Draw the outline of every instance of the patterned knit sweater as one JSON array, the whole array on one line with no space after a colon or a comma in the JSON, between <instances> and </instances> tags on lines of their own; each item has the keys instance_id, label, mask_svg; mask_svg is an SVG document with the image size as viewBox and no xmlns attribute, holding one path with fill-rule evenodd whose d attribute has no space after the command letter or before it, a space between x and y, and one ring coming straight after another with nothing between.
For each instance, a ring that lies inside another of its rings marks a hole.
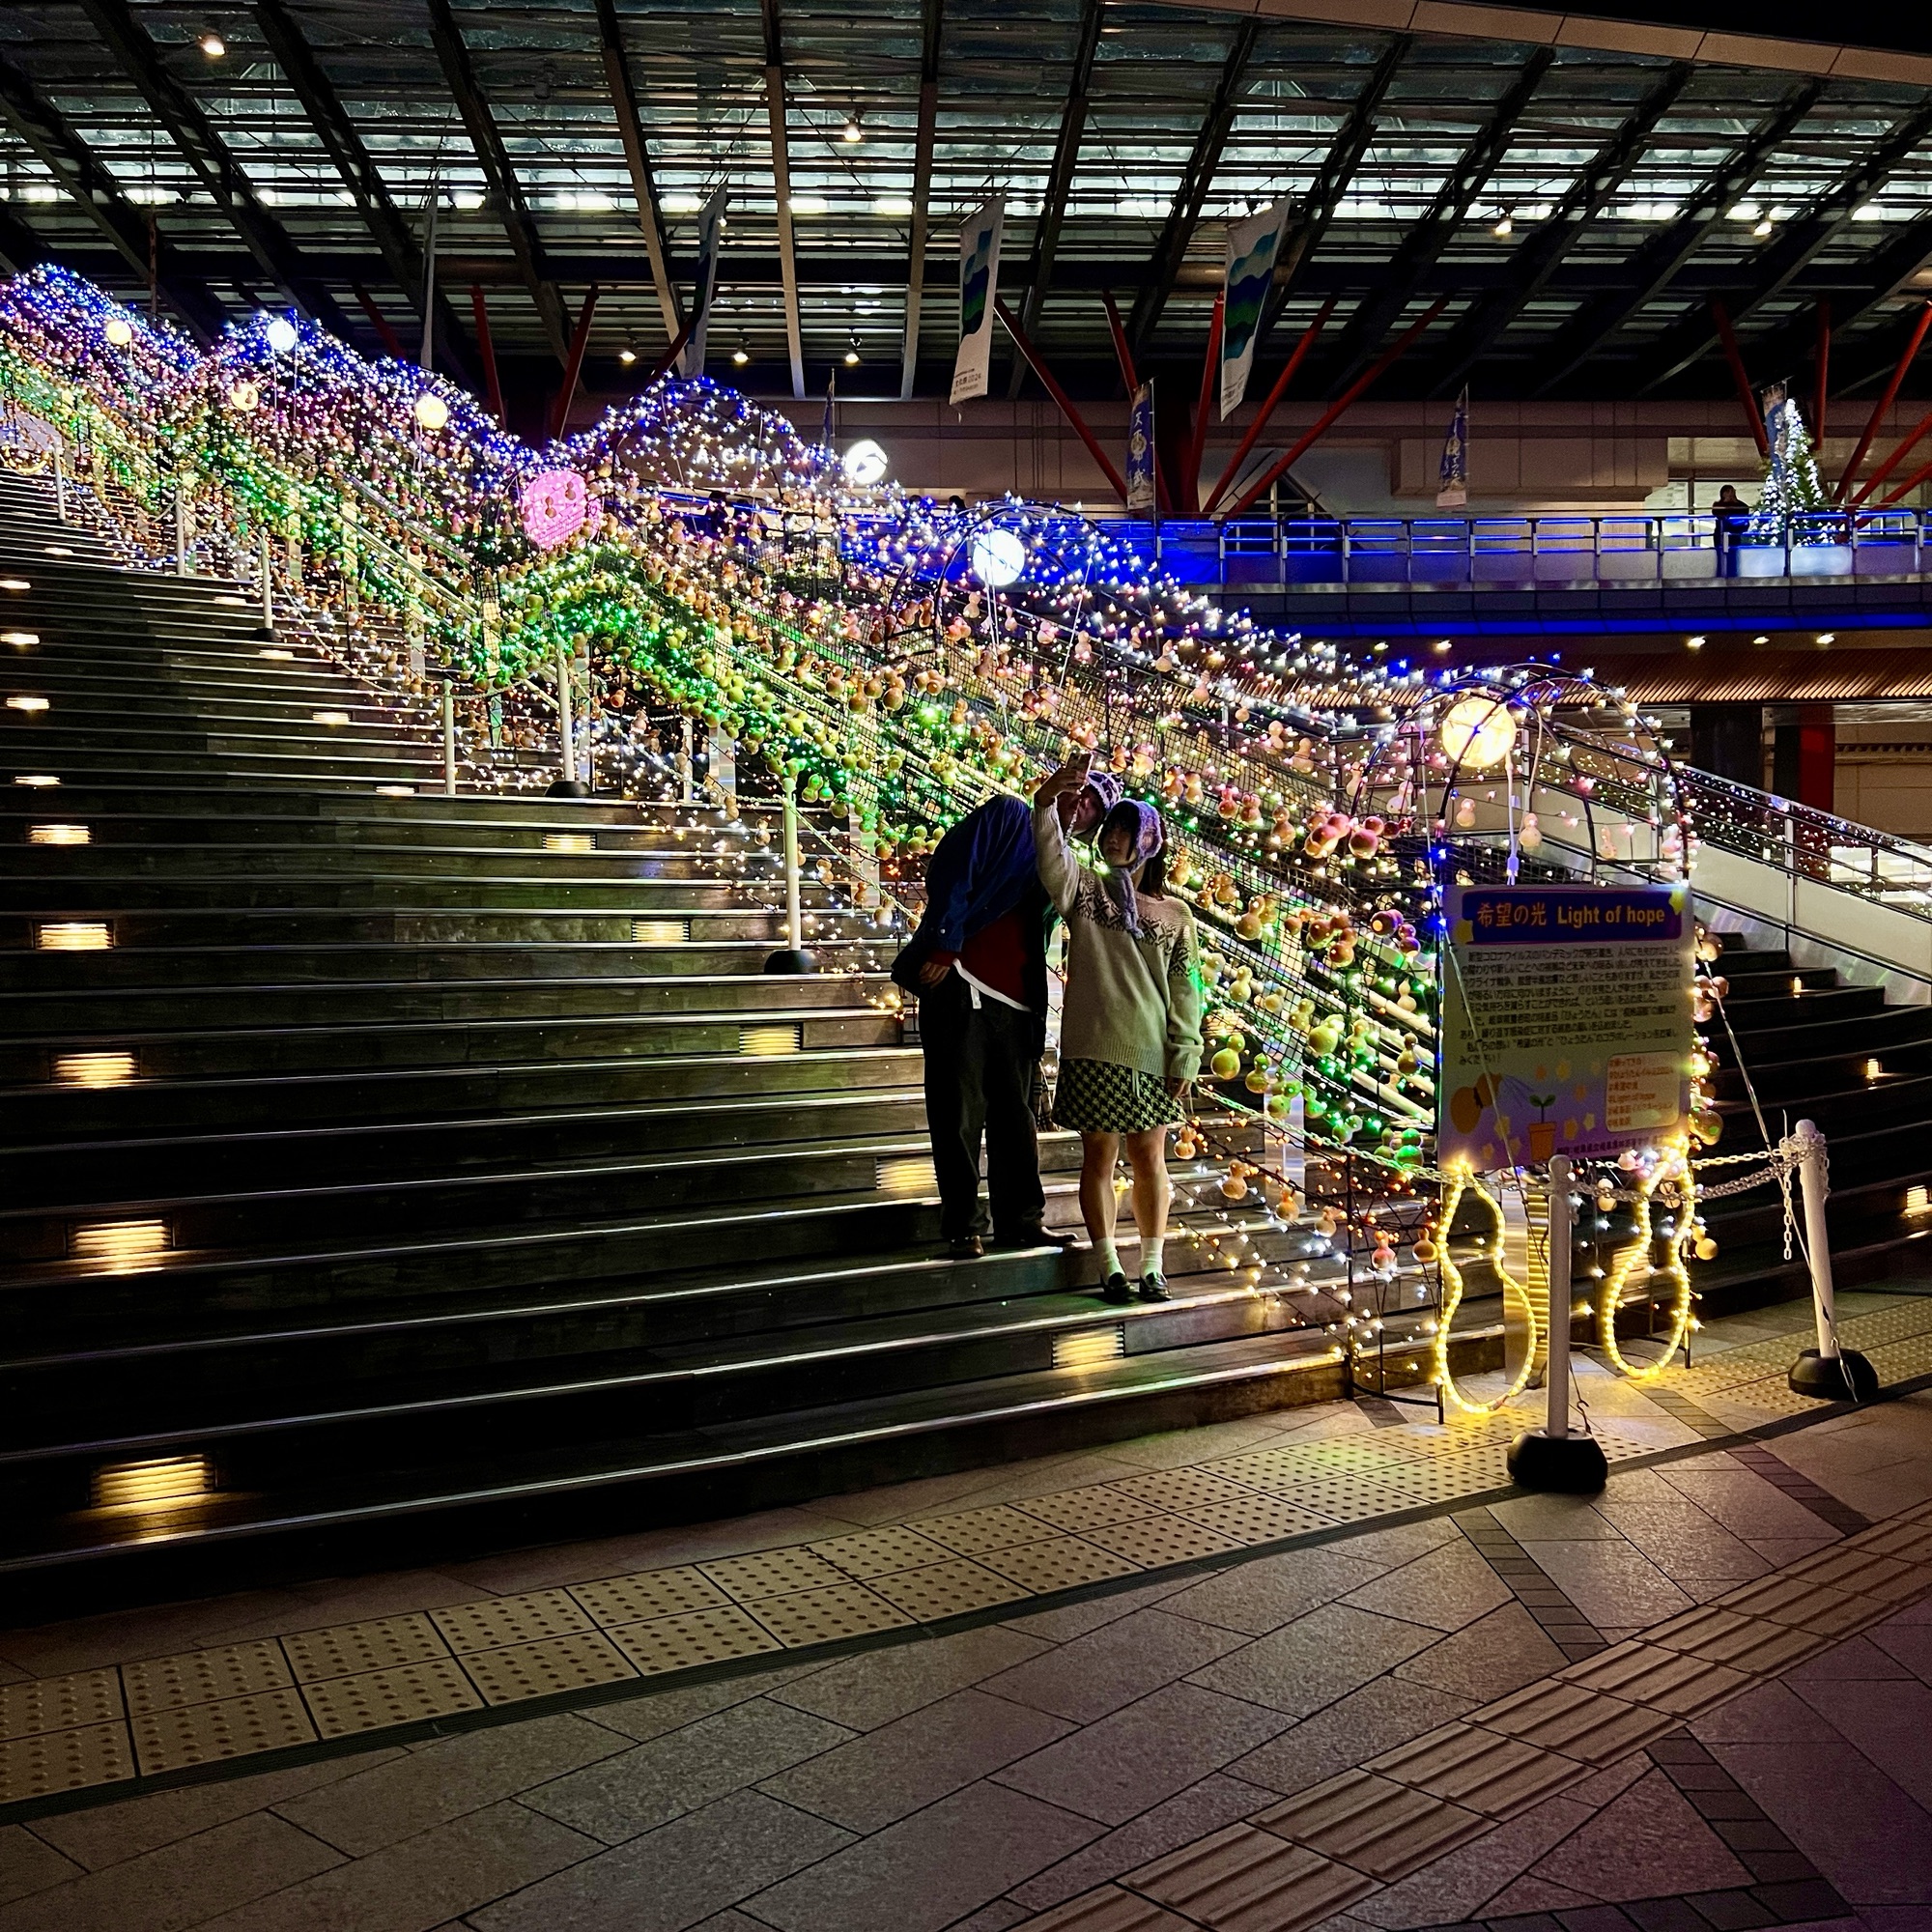
<instances>
[{"instance_id":1,"label":"patterned knit sweater","mask_svg":"<svg viewBox=\"0 0 1932 1932\"><path fill-rule=\"evenodd\" d=\"M1131 1067L1155 1078L1193 1079L1203 1052L1198 948L1193 913L1177 898L1139 896L1142 936L1131 935L1097 874L1076 860L1051 802L1033 814L1040 879L1068 928L1067 972L1061 1029L1061 1058L1099 1061Z\"/></svg>"}]
</instances>

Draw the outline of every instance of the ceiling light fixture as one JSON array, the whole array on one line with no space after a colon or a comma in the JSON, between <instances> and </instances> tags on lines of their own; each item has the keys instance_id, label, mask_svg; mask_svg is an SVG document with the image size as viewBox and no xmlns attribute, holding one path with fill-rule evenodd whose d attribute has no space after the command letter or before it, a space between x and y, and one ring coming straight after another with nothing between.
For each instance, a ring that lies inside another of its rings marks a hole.
<instances>
[{"instance_id":1,"label":"ceiling light fixture","mask_svg":"<svg viewBox=\"0 0 1932 1932\"><path fill-rule=\"evenodd\" d=\"M1686 648L1691 650L1699 650L1704 646L1706 639L1704 636L1699 635L1690 637L1686 639Z\"/></svg>"},{"instance_id":2,"label":"ceiling light fixture","mask_svg":"<svg viewBox=\"0 0 1932 1932\"><path fill-rule=\"evenodd\" d=\"M1762 239L1769 236L1773 231L1773 221L1767 213L1756 221L1751 230L1753 237Z\"/></svg>"},{"instance_id":3,"label":"ceiling light fixture","mask_svg":"<svg viewBox=\"0 0 1932 1932\"><path fill-rule=\"evenodd\" d=\"M218 33L209 29L199 37L198 45L206 57L212 60L223 58L227 51L224 40Z\"/></svg>"},{"instance_id":4,"label":"ceiling light fixture","mask_svg":"<svg viewBox=\"0 0 1932 1932\"><path fill-rule=\"evenodd\" d=\"M637 360L636 353L628 347L619 352L618 360L627 367Z\"/></svg>"},{"instance_id":5,"label":"ceiling light fixture","mask_svg":"<svg viewBox=\"0 0 1932 1932\"><path fill-rule=\"evenodd\" d=\"M845 352L843 359L845 365L849 367L858 365L862 359L856 343Z\"/></svg>"},{"instance_id":6,"label":"ceiling light fixture","mask_svg":"<svg viewBox=\"0 0 1932 1932\"><path fill-rule=\"evenodd\" d=\"M751 358L748 350L741 344L733 351L731 358L734 365L742 367L748 364Z\"/></svg>"},{"instance_id":7,"label":"ceiling light fixture","mask_svg":"<svg viewBox=\"0 0 1932 1932\"><path fill-rule=\"evenodd\" d=\"M863 141L864 135L859 113L855 110L849 117L842 130L841 139L848 144L857 144Z\"/></svg>"},{"instance_id":8,"label":"ceiling light fixture","mask_svg":"<svg viewBox=\"0 0 1932 1932\"><path fill-rule=\"evenodd\" d=\"M1514 224L1512 212L1505 208L1492 225L1492 233L1498 239L1506 239L1513 234Z\"/></svg>"}]
</instances>

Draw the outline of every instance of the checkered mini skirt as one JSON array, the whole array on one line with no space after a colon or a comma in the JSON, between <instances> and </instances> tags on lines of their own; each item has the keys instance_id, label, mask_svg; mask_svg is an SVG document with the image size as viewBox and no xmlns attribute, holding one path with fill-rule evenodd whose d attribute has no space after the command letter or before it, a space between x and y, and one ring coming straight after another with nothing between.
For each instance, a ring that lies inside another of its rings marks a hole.
<instances>
[{"instance_id":1,"label":"checkered mini skirt","mask_svg":"<svg viewBox=\"0 0 1932 1932\"><path fill-rule=\"evenodd\" d=\"M1168 1094L1164 1082L1140 1070L1113 1063L1074 1059L1061 1062L1052 1119L1061 1128L1119 1134L1143 1132L1180 1122L1184 1117L1179 1101Z\"/></svg>"}]
</instances>

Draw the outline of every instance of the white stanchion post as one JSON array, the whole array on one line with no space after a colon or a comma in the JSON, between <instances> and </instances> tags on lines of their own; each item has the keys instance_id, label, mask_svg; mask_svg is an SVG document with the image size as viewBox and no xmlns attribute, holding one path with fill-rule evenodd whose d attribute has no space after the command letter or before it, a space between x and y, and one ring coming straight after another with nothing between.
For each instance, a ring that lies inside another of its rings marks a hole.
<instances>
[{"instance_id":1,"label":"white stanchion post","mask_svg":"<svg viewBox=\"0 0 1932 1932\"><path fill-rule=\"evenodd\" d=\"M556 658L556 679L561 747L560 765L560 781L567 785L576 784L577 775L569 663L565 652L559 651Z\"/></svg>"},{"instance_id":2,"label":"white stanchion post","mask_svg":"<svg viewBox=\"0 0 1932 1932\"><path fill-rule=\"evenodd\" d=\"M796 775L786 771L782 779L781 833L786 906L786 948L769 956L764 966L767 973L810 973L815 971L815 960L803 945L802 891Z\"/></svg>"},{"instance_id":3,"label":"white stanchion post","mask_svg":"<svg viewBox=\"0 0 1932 1932\"><path fill-rule=\"evenodd\" d=\"M680 785L680 803L688 806L694 803L694 726L690 716L680 719L681 734L681 748L675 758Z\"/></svg>"},{"instance_id":4,"label":"white stanchion post","mask_svg":"<svg viewBox=\"0 0 1932 1932\"><path fill-rule=\"evenodd\" d=\"M271 560L271 536L265 525L260 531L259 555L261 622L265 631L272 634L274 623L274 606Z\"/></svg>"},{"instance_id":5,"label":"white stanchion post","mask_svg":"<svg viewBox=\"0 0 1932 1932\"><path fill-rule=\"evenodd\" d=\"M185 577L190 574L190 556L188 527L188 498L184 485L178 480L174 492L175 536L177 575Z\"/></svg>"},{"instance_id":6,"label":"white stanchion post","mask_svg":"<svg viewBox=\"0 0 1932 1932\"><path fill-rule=\"evenodd\" d=\"M1829 1191L1827 1144L1813 1121L1799 1121L1793 1136L1799 1150L1799 1177L1804 1219L1804 1238L1814 1301L1817 1349L1804 1350L1787 1378L1793 1391L1824 1400L1870 1401L1877 1394L1877 1376L1864 1355L1839 1349L1835 1328L1833 1271L1827 1208Z\"/></svg>"},{"instance_id":7,"label":"white stanchion post","mask_svg":"<svg viewBox=\"0 0 1932 1932\"><path fill-rule=\"evenodd\" d=\"M441 679L441 717L443 754L443 788L445 796L454 797L457 792L457 759L453 679L446 676Z\"/></svg>"},{"instance_id":8,"label":"white stanchion post","mask_svg":"<svg viewBox=\"0 0 1932 1932\"><path fill-rule=\"evenodd\" d=\"M1591 1435L1571 1435L1569 1425L1571 1386L1571 1291L1574 1210L1571 1196L1573 1166L1569 1158L1558 1153L1548 1161L1547 1239L1548 1319L1547 1379L1547 1427L1519 1435L1507 1455L1511 1479L1525 1489L1571 1493L1594 1493L1605 1488L1608 1466L1600 1442Z\"/></svg>"},{"instance_id":9,"label":"white stanchion post","mask_svg":"<svg viewBox=\"0 0 1932 1932\"><path fill-rule=\"evenodd\" d=\"M64 446L57 442L53 452L54 472L55 476L57 520L64 525L69 522L68 486Z\"/></svg>"}]
</instances>

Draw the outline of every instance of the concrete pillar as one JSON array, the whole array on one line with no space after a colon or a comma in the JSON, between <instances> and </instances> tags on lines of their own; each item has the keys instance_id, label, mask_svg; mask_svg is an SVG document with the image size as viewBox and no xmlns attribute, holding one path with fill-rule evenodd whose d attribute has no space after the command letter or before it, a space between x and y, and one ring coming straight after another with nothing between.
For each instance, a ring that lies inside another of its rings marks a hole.
<instances>
[{"instance_id":1,"label":"concrete pillar","mask_svg":"<svg viewBox=\"0 0 1932 1932\"><path fill-rule=\"evenodd\" d=\"M1754 703L1719 702L1690 705L1690 763L1696 768L1754 788L1763 787L1763 707Z\"/></svg>"},{"instance_id":2,"label":"concrete pillar","mask_svg":"<svg viewBox=\"0 0 1932 1932\"><path fill-rule=\"evenodd\" d=\"M1773 745L1772 791L1783 799L1826 811L1835 810L1835 707L1828 701L1770 706Z\"/></svg>"}]
</instances>

